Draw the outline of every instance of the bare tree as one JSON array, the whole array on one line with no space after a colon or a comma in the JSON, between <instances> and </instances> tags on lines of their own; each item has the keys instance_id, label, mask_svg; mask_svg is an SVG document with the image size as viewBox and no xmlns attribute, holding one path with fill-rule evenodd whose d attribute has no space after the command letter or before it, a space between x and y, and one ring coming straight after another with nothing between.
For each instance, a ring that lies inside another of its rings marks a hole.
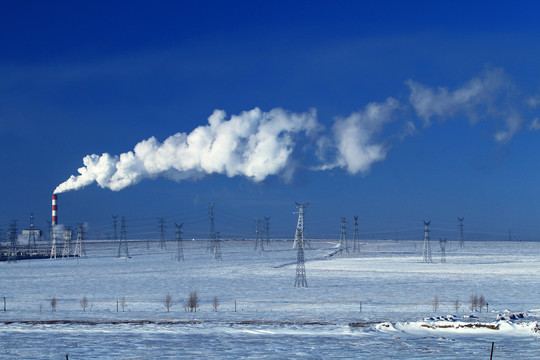
<instances>
[{"instance_id":1,"label":"bare tree","mask_svg":"<svg viewBox=\"0 0 540 360\"><path fill-rule=\"evenodd\" d=\"M435 296L432 303L433 307L433 312L437 312L439 308L439 301L438 296Z\"/></svg>"},{"instance_id":2,"label":"bare tree","mask_svg":"<svg viewBox=\"0 0 540 360\"><path fill-rule=\"evenodd\" d=\"M80 305L83 309L84 312L87 306L88 308L89 303L87 297L85 296L81 299L80 304Z\"/></svg>"},{"instance_id":3,"label":"bare tree","mask_svg":"<svg viewBox=\"0 0 540 360\"><path fill-rule=\"evenodd\" d=\"M213 300L213 303L212 303L214 311L217 312L218 310L218 308L220 304L219 300L217 296L215 296Z\"/></svg>"},{"instance_id":4,"label":"bare tree","mask_svg":"<svg viewBox=\"0 0 540 360\"><path fill-rule=\"evenodd\" d=\"M196 312L200 300L196 291L191 291L188 299L185 305L185 308L189 309L189 312Z\"/></svg>"},{"instance_id":5,"label":"bare tree","mask_svg":"<svg viewBox=\"0 0 540 360\"><path fill-rule=\"evenodd\" d=\"M123 312L125 311L125 307L127 304L126 299L127 298L123 297L120 302L121 308L122 306L122 310Z\"/></svg>"},{"instance_id":6,"label":"bare tree","mask_svg":"<svg viewBox=\"0 0 540 360\"><path fill-rule=\"evenodd\" d=\"M482 310L486 305L486 301L483 295L480 295L479 299L478 300L478 306L481 313L482 311Z\"/></svg>"},{"instance_id":7,"label":"bare tree","mask_svg":"<svg viewBox=\"0 0 540 360\"><path fill-rule=\"evenodd\" d=\"M461 304L459 300L460 299L456 299L454 303L454 308L457 314L458 311L459 313L459 309L461 305Z\"/></svg>"},{"instance_id":8,"label":"bare tree","mask_svg":"<svg viewBox=\"0 0 540 360\"><path fill-rule=\"evenodd\" d=\"M57 300L54 294L51 300L50 299L51 308L53 312L56 312Z\"/></svg>"},{"instance_id":9,"label":"bare tree","mask_svg":"<svg viewBox=\"0 0 540 360\"><path fill-rule=\"evenodd\" d=\"M164 300L164 304L167 309L168 312L173 303L173 299L171 295L169 293L165 296Z\"/></svg>"},{"instance_id":10,"label":"bare tree","mask_svg":"<svg viewBox=\"0 0 540 360\"><path fill-rule=\"evenodd\" d=\"M478 309L478 296L475 294L471 296L470 300L471 302L470 307L471 311L477 311Z\"/></svg>"}]
</instances>

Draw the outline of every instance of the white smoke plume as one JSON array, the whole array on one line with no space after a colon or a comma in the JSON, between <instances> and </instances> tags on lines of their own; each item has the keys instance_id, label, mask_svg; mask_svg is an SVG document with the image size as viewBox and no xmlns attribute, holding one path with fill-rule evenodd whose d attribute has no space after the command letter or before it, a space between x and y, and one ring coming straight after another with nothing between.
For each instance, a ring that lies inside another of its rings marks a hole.
<instances>
[{"instance_id":1,"label":"white smoke plume","mask_svg":"<svg viewBox=\"0 0 540 360\"><path fill-rule=\"evenodd\" d=\"M322 127L317 121L315 111L299 114L293 113L277 108L265 113L256 108L225 120L226 115L224 111L215 110L208 120L208 125L196 127L190 134L178 133L169 137L162 143L153 137L138 143L132 151L115 156L106 153L100 156L93 154L83 158L84 167L78 169L79 175L71 177L56 188L55 193L60 193L85 187L95 182L101 187L117 191L146 179L151 179L161 176L177 181L192 178L198 178L208 174L222 174L232 177L241 175L258 182L270 175L278 175L288 167L295 145L295 136L315 137Z\"/></svg>"},{"instance_id":2,"label":"white smoke plume","mask_svg":"<svg viewBox=\"0 0 540 360\"><path fill-rule=\"evenodd\" d=\"M83 158L84 166L78 169L79 175L71 177L55 189L55 194L80 189L94 183L101 187L117 191L145 180L163 177L176 181L199 178L212 174L221 174L230 177L243 176L256 182L262 181L269 176L287 177L293 174L300 162L294 157L298 152L315 149L318 164L301 165L312 170L344 169L351 174L367 174L374 163L384 161L391 147L390 139L401 141L418 132L415 123L405 117L411 107L427 128L433 117L443 121L453 117L466 116L472 125L483 119L492 119L499 128L492 136L497 142L506 143L524 127L525 123L513 83L502 69L488 69L484 73L452 91L442 87L432 89L412 80L406 82L410 89L409 104L402 104L392 96L382 103L370 103L363 109L344 118L336 118L329 134L324 133L324 127L318 122L315 109L305 113L294 113L278 108L265 112L257 108L231 116L227 121L225 111L215 110L209 118L207 125L197 127L190 133L178 133L169 137L162 143L152 137L137 144L133 150L119 155L89 155ZM384 128L396 118L400 120L401 131L390 134ZM540 100L535 96L521 101L521 107L536 108ZM530 131L540 129L540 121L536 117L529 126Z\"/></svg>"},{"instance_id":3,"label":"white smoke plume","mask_svg":"<svg viewBox=\"0 0 540 360\"><path fill-rule=\"evenodd\" d=\"M367 105L363 111L352 113L348 118L337 118L332 128L335 146L337 149L335 163L324 165L319 169L329 169L335 167L340 167L345 168L348 172L353 174L359 172L365 174L370 170L372 163L384 160L390 147L382 142L375 141L376 135L381 132L385 124L391 121L393 112L399 108L399 102L390 96L384 103L371 103Z\"/></svg>"},{"instance_id":4,"label":"white smoke plume","mask_svg":"<svg viewBox=\"0 0 540 360\"><path fill-rule=\"evenodd\" d=\"M497 123L496 126L504 128L493 133L493 137L497 142L505 143L511 140L523 127L525 121L519 110L520 106L516 98L518 93L514 84L502 69L493 69L489 68L480 76L472 79L460 87L452 91L444 87L439 87L434 90L412 80L406 82L411 92L409 98L410 102L417 114L424 122L424 126L430 126L432 118L437 118L442 121L458 116L466 116L473 125L481 119L491 119ZM530 97L527 102L531 108L537 106L536 97Z\"/></svg>"}]
</instances>

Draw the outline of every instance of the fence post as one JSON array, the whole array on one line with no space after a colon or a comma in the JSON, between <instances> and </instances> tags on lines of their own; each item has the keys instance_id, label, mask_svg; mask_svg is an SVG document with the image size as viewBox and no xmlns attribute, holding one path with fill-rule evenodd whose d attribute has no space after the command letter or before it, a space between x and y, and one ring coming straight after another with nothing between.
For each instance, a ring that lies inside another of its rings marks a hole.
<instances>
[{"instance_id":1,"label":"fence post","mask_svg":"<svg viewBox=\"0 0 540 360\"><path fill-rule=\"evenodd\" d=\"M493 358L494 343L494 342L493 341L491 347L491 351L490 360L494 359Z\"/></svg>"}]
</instances>

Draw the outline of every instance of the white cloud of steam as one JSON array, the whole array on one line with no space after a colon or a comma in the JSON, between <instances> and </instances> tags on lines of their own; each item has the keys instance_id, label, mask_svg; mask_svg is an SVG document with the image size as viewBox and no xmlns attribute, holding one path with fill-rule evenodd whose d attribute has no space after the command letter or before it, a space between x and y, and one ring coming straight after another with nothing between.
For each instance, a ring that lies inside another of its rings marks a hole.
<instances>
[{"instance_id":1,"label":"white cloud of steam","mask_svg":"<svg viewBox=\"0 0 540 360\"><path fill-rule=\"evenodd\" d=\"M436 117L442 120L445 120L459 114L463 114L469 117L473 123L477 119L479 108L489 106L493 101L497 92L504 86L507 81L503 71L499 69L486 71L481 77L472 79L461 87L453 91L451 91L444 87L439 87L435 90L426 87L418 82L411 80L405 81L411 91L409 99L418 116L424 121L424 125L428 126L431 122L431 118Z\"/></svg>"},{"instance_id":2,"label":"white cloud of steam","mask_svg":"<svg viewBox=\"0 0 540 360\"><path fill-rule=\"evenodd\" d=\"M384 161L390 149L390 141L396 140L401 141L418 132L415 123L405 117L411 106L426 128L434 117L442 121L458 116L467 116L471 124L488 118L495 122L494 140L503 143L510 141L524 126L526 121L522 114L524 107L535 108L540 103L539 96L519 99L514 85L501 69L488 69L481 76L474 78L455 90L440 87L433 89L412 80L406 82L410 90L409 103L401 103L392 96L382 103L370 103L363 109L344 118L336 118L330 133L324 133L322 125L318 122L315 109L305 113L294 113L278 108L265 112L257 108L231 116L227 121L225 111L217 110L208 118L208 125L196 127L191 133L178 133L169 137L162 143L152 137L137 144L133 150L119 155L104 154L100 156L95 154L86 156L77 176L72 176L56 188L55 193L80 189L94 183L101 187L117 191L145 180L162 177L177 181L200 178L210 174L221 174L230 177L243 176L256 182L262 181L269 176L292 177L299 163L297 153L317 149L318 164L302 165L313 170L326 170L343 167L350 174L367 174L374 163ZM402 131L384 129L394 119L399 119L397 125ZM529 125L530 130L540 130L540 121L536 117Z\"/></svg>"},{"instance_id":3,"label":"white cloud of steam","mask_svg":"<svg viewBox=\"0 0 540 360\"><path fill-rule=\"evenodd\" d=\"M366 174L370 170L372 163L385 160L389 147L383 143L379 143L375 141L376 134L380 133L385 124L391 121L393 112L399 107L399 102L395 99L390 97L383 103L371 103L367 105L363 111L352 113L348 118L337 118L332 128L334 139L334 145L337 149L337 154L335 163L324 166L323 169L328 169L334 167L341 167L346 169L350 173L355 173L359 172Z\"/></svg>"},{"instance_id":4,"label":"white cloud of steam","mask_svg":"<svg viewBox=\"0 0 540 360\"><path fill-rule=\"evenodd\" d=\"M504 128L495 132L493 137L497 142L505 143L509 141L522 129L525 122L519 110L520 106L516 100L516 87L502 69L488 69L479 77L474 78L461 87L451 91L443 87L439 87L434 90L412 80L406 82L411 91L409 100L417 114L424 122L424 126L430 126L432 118L437 118L443 121L456 116L467 116L472 125L479 120L488 118L501 124L495 125ZM531 107L536 107L538 98L532 97L525 101Z\"/></svg>"},{"instance_id":5,"label":"white cloud of steam","mask_svg":"<svg viewBox=\"0 0 540 360\"><path fill-rule=\"evenodd\" d=\"M225 120L226 115L224 111L215 110L208 120L208 125L196 127L190 134L180 133L171 136L162 143L152 137L137 144L133 150L115 157L106 153L102 155L89 155L83 158L84 167L78 169L79 175L71 177L56 188L55 193L80 189L95 182L101 187L117 191L146 179L151 179L161 176L177 181L192 178L198 178L208 174L222 174L232 177L241 175L258 182L270 175L278 175L290 166L291 155L295 147L295 136L300 135L314 137L323 128L317 121L315 111L299 114L293 113L277 108L265 113L256 108Z\"/></svg>"}]
</instances>

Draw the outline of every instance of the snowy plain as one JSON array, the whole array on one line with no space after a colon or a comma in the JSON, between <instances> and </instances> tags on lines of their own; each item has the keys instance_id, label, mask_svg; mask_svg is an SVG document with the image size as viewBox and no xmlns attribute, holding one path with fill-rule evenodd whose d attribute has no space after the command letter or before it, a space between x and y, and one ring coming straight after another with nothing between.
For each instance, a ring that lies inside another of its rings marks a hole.
<instances>
[{"instance_id":1,"label":"snowy plain","mask_svg":"<svg viewBox=\"0 0 540 360\"><path fill-rule=\"evenodd\" d=\"M360 253L336 253L337 241L312 241L305 251L308 288L295 288L296 253L290 241L271 241L263 251L255 251L254 241L221 241L222 260L214 261L205 241L183 241L184 262L175 260L176 242L168 242L166 251L153 242L148 249L146 241L130 241L129 248L131 259L117 259L118 244L95 242L86 242L87 258L63 258L0 263L0 302L6 297L6 311L0 311L0 358L5 359L64 359L66 354L72 359L214 358L218 359L285 358L325 359L330 358L429 359L489 359L492 341L495 343L493 359L537 358L540 348L540 242L466 242L462 249L454 242L448 242L446 263L440 263L439 242L432 242L433 263L422 262L422 241L361 240ZM184 305L191 291L197 291L201 301L197 312L185 312ZM484 295L489 307L481 312L470 310L470 297ZM173 297L173 303L169 313L163 302L167 293ZM89 306L83 311L81 299L86 296ZM218 312L214 311L213 303L215 296L219 301ZM51 300L57 298L56 312L52 311ZM124 297L126 302L122 312L121 302ZM440 304L434 309L435 296ZM461 304L456 312L456 299Z\"/></svg>"}]
</instances>

